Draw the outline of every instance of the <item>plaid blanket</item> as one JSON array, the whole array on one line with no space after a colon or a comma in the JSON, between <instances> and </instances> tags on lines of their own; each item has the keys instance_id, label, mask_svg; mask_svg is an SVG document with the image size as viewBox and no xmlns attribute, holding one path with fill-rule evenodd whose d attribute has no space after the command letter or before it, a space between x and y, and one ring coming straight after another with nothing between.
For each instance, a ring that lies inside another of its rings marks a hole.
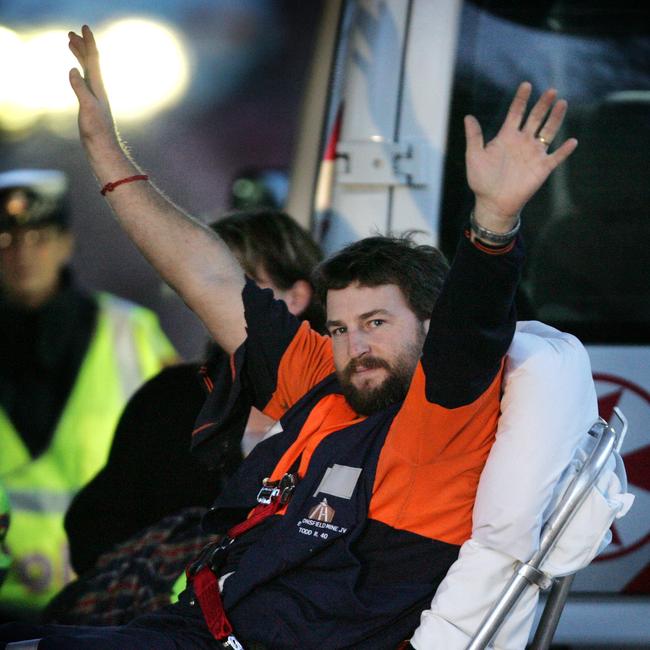
<instances>
[{"instance_id":1,"label":"plaid blanket","mask_svg":"<svg viewBox=\"0 0 650 650\"><path fill-rule=\"evenodd\" d=\"M208 535L201 530L200 521L206 508L189 508L167 517L100 556L94 568L86 572L64 588L49 604L42 616L43 622L76 625L122 625L142 614L150 612L170 603L172 587L187 565L194 559L205 544L216 540L218 536Z\"/></svg>"}]
</instances>

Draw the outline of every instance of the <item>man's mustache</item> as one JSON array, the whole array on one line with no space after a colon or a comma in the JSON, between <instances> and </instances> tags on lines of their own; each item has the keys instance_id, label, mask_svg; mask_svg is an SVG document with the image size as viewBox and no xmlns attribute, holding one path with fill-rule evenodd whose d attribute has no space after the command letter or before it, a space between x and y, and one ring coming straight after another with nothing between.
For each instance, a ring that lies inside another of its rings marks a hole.
<instances>
[{"instance_id":1,"label":"man's mustache","mask_svg":"<svg viewBox=\"0 0 650 650\"><path fill-rule=\"evenodd\" d=\"M349 380L354 373L360 370L383 368L390 371L391 367L388 362L381 358L368 356L365 356L361 358L351 360L343 371L343 375L345 379Z\"/></svg>"}]
</instances>

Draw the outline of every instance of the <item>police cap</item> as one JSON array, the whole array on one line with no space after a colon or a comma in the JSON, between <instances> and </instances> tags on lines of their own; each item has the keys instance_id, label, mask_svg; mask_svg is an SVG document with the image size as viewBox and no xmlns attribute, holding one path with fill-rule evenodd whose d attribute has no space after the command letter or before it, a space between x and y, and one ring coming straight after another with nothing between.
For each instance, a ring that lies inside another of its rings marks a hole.
<instances>
[{"instance_id":1,"label":"police cap","mask_svg":"<svg viewBox=\"0 0 650 650\"><path fill-rule=\"evenodd\" d=\"M66 176L63 172L56 170L30 169L18 169L0 173L0 231L21 227L30 228L57 224L60 228L66 229L68 225L67 194L68 185Z\"/></svg>"}]
</instances>

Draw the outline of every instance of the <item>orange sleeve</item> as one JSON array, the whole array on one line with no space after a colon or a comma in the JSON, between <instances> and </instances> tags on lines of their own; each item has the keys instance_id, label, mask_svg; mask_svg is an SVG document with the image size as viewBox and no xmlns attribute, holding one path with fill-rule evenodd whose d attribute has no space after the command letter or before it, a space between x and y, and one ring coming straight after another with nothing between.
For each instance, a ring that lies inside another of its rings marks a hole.
<instances>
[{"instance_id":1,"label":"orange sleeve","mask_svg":"<svg viewBox=\"0 0 650 650\"><path fill-rule=\"evenodd\" d=\"M276 389L263 410L265 414L277 420L294 404L313 387L334 371L333 358L331 348L331 340L327 337L319 334L310 328L307 322L303 322L291 342L282 355L278 369Z\"/></svg>"}]
</instances>

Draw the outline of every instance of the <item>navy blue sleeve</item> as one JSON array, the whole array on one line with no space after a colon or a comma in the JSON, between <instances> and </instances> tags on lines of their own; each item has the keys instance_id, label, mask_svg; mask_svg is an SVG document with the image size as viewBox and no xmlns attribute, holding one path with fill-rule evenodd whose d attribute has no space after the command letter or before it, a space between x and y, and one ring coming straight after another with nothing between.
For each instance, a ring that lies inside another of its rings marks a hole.
<instances>
[{"instance_id":1,"label":"navy blue sleeve","mask_svg":"<svg viewBox=\"0 0 650 650\"><path fill-rule=\"evenodd\" d=\"M524 257L522 243L520 237L509 252L493 254L477 249L464 234L459 244L448 276L432 313L431 324L423 349L422 363L426 378L426 396L429 401L448 408L463 406L476 400L490 385L498 372L513 337L516 323L514 298Z\"/></svg>"},{"instance_id":2,"label":"navy blue sleeve","mask_svg":"<svg viewBox=\"0 0 650 650\"><path fill-rule=\"evenodd\" d=\"M252 405L262 410L276 390L279 364L285 351L300 326L300 321L290 313L283 301L275 300L271 289L261 289L248 277L242 295L245 311L247 338L230 359L217 355L202 371L209 393L196 421L192 436L192 452L210 467L215 467L219 459L223 457L223 445L229 444L235 431L241 439Z\"/></svg>"},{"instance_id":3,"label":"navy blue sleeve","mask_svg":"<svg viewBox=\"0 0 650 650\"><path fill-rule=\"evenodd\" d=\"M274 299L271 289L261 289L248 277L242 295L244 304L247 333L244 369L247 386L250 391L253 405L262 410L270 400L277 387L278 371L281 359L299 329L301 322L298 318L290 313L284 301Z\"/></svg>"}]
</instances>

